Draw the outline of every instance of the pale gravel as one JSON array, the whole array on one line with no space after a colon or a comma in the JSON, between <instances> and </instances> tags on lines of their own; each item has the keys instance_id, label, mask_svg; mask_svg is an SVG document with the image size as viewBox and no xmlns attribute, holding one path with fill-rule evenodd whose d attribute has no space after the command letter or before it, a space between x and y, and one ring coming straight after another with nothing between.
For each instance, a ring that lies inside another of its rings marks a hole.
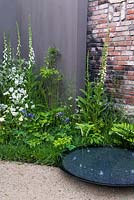
<instances>
[{"instance_id":1,"label":"pale gravel","mask_svg":"<svg viewBox=\"0 0 134 200\"><path fill-rule=\"evenodd\" d=\"M24 164L12 162L6 162L0 161L0 200L134 200L134 188L110 188L102 186L98 186L91 184L84 183L75 178L68 175L58 168L28 164Z\"/></svg>"}]
</instances>

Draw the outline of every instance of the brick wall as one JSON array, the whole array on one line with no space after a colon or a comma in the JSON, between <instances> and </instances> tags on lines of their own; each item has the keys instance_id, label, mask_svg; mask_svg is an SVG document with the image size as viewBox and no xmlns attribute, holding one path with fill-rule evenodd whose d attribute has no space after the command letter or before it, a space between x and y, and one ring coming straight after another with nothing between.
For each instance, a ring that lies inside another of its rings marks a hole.
<instances>
[{"instance_id":1,"label":"brick wall","mask_svg":"<svg viewBox=\"0 0 134 200\"><path fill-rule=\"evenodd\" d=\"M98 68L99 69L101 62L102 47L103 47L106 36L107 36L108 28L109 27L110 32L109 53L108 60L107 79L106 83L110 91L115 92L116 102L124 105L130 115L134 115L134 0L88 0L88 36L87 38L88 48L90 51L90 65L92 78L96 77Z\"/></svg>"}]
</instances>

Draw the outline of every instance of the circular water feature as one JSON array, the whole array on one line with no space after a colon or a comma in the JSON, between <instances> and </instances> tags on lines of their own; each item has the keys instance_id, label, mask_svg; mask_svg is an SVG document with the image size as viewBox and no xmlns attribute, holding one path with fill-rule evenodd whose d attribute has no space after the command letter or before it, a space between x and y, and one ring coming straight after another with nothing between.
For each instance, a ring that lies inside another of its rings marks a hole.
<instances>
[{"instance_id":1,"label":"circular water feature","mask_svg":"<svg viewBox=\"0 0 134 200\"><path fill-rule=\"evenodd\" d=\"M131 150L117 148L103 147L94 147L88 148L89 147L85 148L77 149L73 151L72 151L63 158L62 163L62 169L70 174L79 178L83 180L84 181L102 185L122 187L129 186L134 186L134 151L129 151Z\"/></svg>"}]
</instances>

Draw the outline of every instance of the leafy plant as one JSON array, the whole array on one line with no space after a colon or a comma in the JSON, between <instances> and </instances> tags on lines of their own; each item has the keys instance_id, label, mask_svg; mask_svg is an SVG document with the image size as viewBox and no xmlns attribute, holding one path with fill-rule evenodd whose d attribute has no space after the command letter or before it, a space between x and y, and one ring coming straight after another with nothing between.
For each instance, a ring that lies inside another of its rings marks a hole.
<instances>
[{"instance_id":1,"label":"leafy plant","mask_svg":"<svg viewBox=\"0 0 134 200\"><path fill-rule=\"evenodd\" d=\"M95 144L93 145L103 144L104 139L104 135L103 137L100 133L98 133L95 126L93 125L95 124L84 123L78 124L80 123L76 123L76 126L79 130L80 128L81 135L81 139L82 141L80 146L83 145L81 146L86 146L90 144L92 145Z\"/></svg>"},{"instance_id":2,"label":"leafy plant","mask_svg":"<svg viewBox=\"0 0 134 200\"><path fill-rule=\"evenodd\" d=\"M117 124L113 124L112 131L111 129L110 135L116 135L123 139L123 140L128 142L129 144L134 145L134 124L127 123L123 122L125 123Z\"/></svg>"},{"instance_id":3,"label":"leafy plant","mask_svg":"<svg viewBox=\"0 0 134 200\"><path fill-rule=\"evenodd\" d=\"M59 151L55 149L52 145L41 145L35 148L30 148L25 145L21 145L17 146L10 144L3 144L5 145L0 145L0 159L5 160L17 161L22 162L35 163L40 164L53 165L58 166L59 162L59 157L61 156Z\"/></svg>"},{"instance_id":4,"label":"leafy plant","mask_svg":"<svg viewBox=\"0 0 134 200\"><path fill-rule=\"evenodd\" d=\"M102 57L102 65L99 74L99 79L93 82L90 82L89 69L89 51L87 57L86 79L86 90L82 89L81 91L83 95L78 97L78 106L79 112L77 116L78 118L78 122L76 125L81 131L82 137L86 137L90 144L94 143L98 144L107 143L109 142L109 134L108 134L111 129L113 124L116 120L117 118L116 114L117 112L113 105L111 99L107 96L104 84L105 83L106 73L107 64L108 48L108 39L107 39L104 45L104 47Z\"/></svg>"},{"instance_id":5,"label":"leafy plant","mask_svg":"<svg viewBox=\"0 0 134 200\"><path fill-rule=\"evenodd\" d=\"M39 96L42 100L42 103L45 104L46 108L48 108L50 109L55 107L59 105L59 92L60 82L62 79L62 77L60 73L56 68L56 62L59 55L59 50L51 47L51 48L48 49L47 55L45 59L44 65L40 70L40 76L41 74L39 85Z\"/></svg>"},{"instance_id":6,"label":"leafy plant","mask_svg":"<svg viewBox=\"0 0 134 200\"><path fill-rule=\"evenodd\" d=\"M58 138L58 139L53 142L55 143L53 143L55 147L61 150L66 149L72 150L71 149L72 145L71 147L72 137L70 136L64 136L66 137Z\"/></svg>"}]
</instances>

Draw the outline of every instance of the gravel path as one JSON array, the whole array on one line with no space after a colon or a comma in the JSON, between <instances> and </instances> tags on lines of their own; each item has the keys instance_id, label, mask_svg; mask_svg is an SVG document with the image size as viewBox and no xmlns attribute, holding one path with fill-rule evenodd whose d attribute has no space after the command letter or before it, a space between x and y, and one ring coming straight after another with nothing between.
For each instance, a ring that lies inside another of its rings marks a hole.
<instances>
[{"instance_id":1,"label":"gravel path","mask_svg":"<svg viewBox=\"0 0 134 200\"><path fill-rule=\"evenodd\" d=\"M12 162L6 162L0 161L0 200L134 200L134 188L126 188L122 189L116 188L109 188L102 186L96 186L91 184L87 184L80 181L66 174L57 168L45 166L41 166L29 164L24 164Z\"/></svg>"}]
</instances>

